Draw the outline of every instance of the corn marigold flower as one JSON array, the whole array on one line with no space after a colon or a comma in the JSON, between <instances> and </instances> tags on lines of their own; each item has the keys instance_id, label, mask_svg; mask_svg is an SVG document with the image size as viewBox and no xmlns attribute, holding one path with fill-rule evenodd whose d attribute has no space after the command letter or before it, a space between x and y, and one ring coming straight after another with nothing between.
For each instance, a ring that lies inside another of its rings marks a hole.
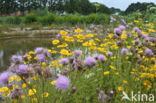
<instances>
[{"instance_id":1,"label":"corn marigold flower","mask_svg":"<svg viewBox=\"0 0 156 103\"><path fill-rule=\"evenodd\" d=\"M56 43L57 45L60 41L56 39L52 41L52 44L56 45Z\"/></svg>"},{"instance_id":2,"label":"corn marigold flower","mask_svg":"<svg viewBox=\"0 0 156 103\"><path fill-rule=\"evenodd\" d=\"M96 63L96 61L93 57L89 56L85 59L84 63L88 66L91 67L95 65Z\"/></svg>"},{"instance_id":3,"label":"corn marigold flower","mask_svg":"<svg viewBox=\"0 0 156 103\"><path fill-rule=\"evenodd\" d=\"M59 76L56 80L55 86L60 89L67 89L69 87L70 83L69 79L67 77L60 75Z\"/></svg>"},{"instance_id":4,"label":"corn marigold flower","mask_svg":"<svg viewBox=\"0 0 156 103\"><path fill-rule=\"evenodd\" d=\"M126 55L128 54L128 49L126 48L122 48L121 53L121 54Z\"/></svg>"},{"instance_id":5,"label":"corn marigold flower","mask_svg":"<svg viewBox=\"0 0 156 103\"><path fill-rule=\"evenodd\" d=\"M29 89L28 92L28 96L32 96L36 94L37 90L36 92L36 89Z\"/></svg>"},{"instance_id":6,"label":"corn marigold flower","mask_svg":"<svg viewBox=\"0 0 156 103\"><path fill-rule=\"evenodd\" d=\"M10 72L4 72L0 74L0 83L7 84L10 76L9 73Z\"/></svg>"}]
</instances>

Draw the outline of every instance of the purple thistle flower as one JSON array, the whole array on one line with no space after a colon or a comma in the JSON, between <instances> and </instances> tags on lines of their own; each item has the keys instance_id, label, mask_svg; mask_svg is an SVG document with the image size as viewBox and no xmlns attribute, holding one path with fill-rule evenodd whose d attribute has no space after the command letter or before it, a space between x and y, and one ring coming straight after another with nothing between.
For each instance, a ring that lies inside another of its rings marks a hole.
<instances>
[{"instance_id":1,"label":"purple thistle flower","mask_svg":"<svg viewBox=\"0 0 156 103\"><path fill-rule=\"evenodd\" d=\"M93 57L94 59L98 60L98 56L100 56L98 54L94 54Z\"/></svg>"},{"instance_id":2,"label":"purple thistle flower","mask_svg":"<svg viewBox=\"0 0 156 103\"><path fill-rule=\"evenodd\" d=\"M60 89L65 89L69 87L70 83L69 79L67 77L60 75L59 76L56 80L55 86Z\"/></svg>"},{"instance_id":3,"label":"purple thistle flower","mask_svg":"<svg viewBox=\"0 0 156 103\"><path fill-rule=\"evenodd\" d=\"M72 87L72 92L74 92L78 89L75 87L76 86Z\"/></svg>"},{"instance_id":4,"label":"purple thistle flower","mask_svg":"<svg viewBox=\"0 0 156 103\"><path fill-rule=\"evenodd\" d=\"M144 34L142 34L142 38L147 38L148 36Z\"/></svg>"},{"instance_id":5,"label":"purple thistle flower","mask_svg":"<svg viewBox=\"0 0 156 103\"><path fill-rule=\"evenodd\" d=\"M108 102L110 99L110 97L105 94L104 91L101 90L99 93L98 99L104 102Z\"/></svg>"},{"instance_id":6,"label":"purple thistle flower","mask_svg":"<svg viewBox=\"0 0 156 103\"><path fill-rule=\"evenodd\" d=\"M152 50L148 48L144 51L145 55L149 56L153 56L154 54Z\"/></svg>"},{"instance_id":7,"label":"purple thistle flower","mask_svg":"<svg viewBox=\"0 0 156 103\"><path fill-rule=\"evenodd\" d=\"M126 48L122 48L121 53L121 54L126 55L128 53L128 49Z\"/></svg>"},{"instance_id":8,"label":"purple thistle flower","mask_svg":"<svg viewBox=\"0 0 156 103\"><path fill-rule=\"evenodd\" d=\"M69 63L69 59L65 58L63 58L59 61L64 65L65 65Z\"/></svg>"},{"instance_id":9,"label":"purple thistle flower","mask_svg":"<svg viewBox=\"0 0 156 103\"><path fill-rule=\"evenodd\" d=\"M117 34L121 33L121 30L119 28L115 28L114 31L115 34Z\"/></svg>"},{"instance_id":10,"label":"purple thistle flower","mask_svg":"<svg viewBox=\"0 0 156 103\"><path fill-rule=\"evenodd\" d=\"M75 50L74 53L75 56L78 57L82 54L82 51L80 50Z\"/></svg>"},{"instance_id":11,"label":"purple thistle flower","mask_svg":"<svg viewBox=\"0 0 156 103\"><path fill-rule=\"evenodd\" d=\"M138 30L137 33L141 36L142 35L142 31L140 30Z\"/></svg>"},{"instance_id":12,"label":"purple thistle flower","mask_svg":"<svg viewBox=\"0 0 156 103\"><path fill-rule=\"evenodd\" d=\"M84 62L87 66L91 67L95 65L96 64L96 60L92 57L90 56L86 58Z\"/></svg>"},{"instance_id":13,"label":"purple thistle flower","mask_svg":"<svg viewBox=\"0 0 156 103\"><path fill-rule=\"evenodd\" d=\"M23 61L23 59L21 55L14 55L11 57L11 61L14 63L19 63Z\"/></svg>"},{"instance_id":14,"label":"purple thistle flower","mask_svg":"<svg viewBox=\"0 0 156 103\"><path fill-rule=\"evenodd\" d=\"M60 38L60 36L62 35L58 34L57 33L56 38Z\"/></svg>"},{"instance_id":15,"label":"purple thistle flower","mask_svg":"<svg viewBox=\"0 0 156 103\"><path fill-rule=\"evenodd\" d=\"M122 31L126 29L126 27L122 25L121 25L120 24L119 29Z\"/></svg>"},{"instance_id":16,"label":"purple thistle flower","mask_svg":"<svg viewBox=\"0 0 156 103\"><path fill-rule=\"evenodd\" d=\"M26 74L28 70L29 66L28 68L28 65L22 64L20 65L19 66L18 73L21 75Z\"/></svg>"},{"instance_id":17,"label":"purple thistle flower","mask_svg":"<svg viewBox=\"0 0 156 103\"><path fill-rule=\"evenodd\" d=\"M37 58L40 62L44 62L46 60L46 56L43 54L39 54L38 53Z\"/></svg>"},{"instance_id":18,"label":"purple thistle flower","mask_svg":"<svg viewBox=\"0 0 156 103\"><path fill-rule=\"evenodd\" d=\"M105 60L105 56L103 55L99 55L98 58L99 61L104 62Z\"/></svg>"},{"instance_id":19,"label":"purple thistle flower","mask_svg":"<svg viewBox=\"0 0 156 103\"><path fill-rule=\"evenodd\" d=\"M108 56L112 56L114 54L112 52L108 51L107 52Z\"/></svg>"},{"instance_id":20,"label":"purple thistle flower","mask_svg":"<svg viewBox=\"0 0 156 103\"><path fill-rule=\"evenodd\" d=\"M133 31L138 32L140 29L138 27L134 27L133 30Z\"/></svg>"},{"instance_id":21,"label":"purple thistle flower","mask_svg":"<svg viewBox=\"0 0 156 103\"><path fill-rule=\"evenodd\" d=\"M9 79L9 77L10 77L8 72L4 72L0 74L0 83L7 84Z\"/></svg>"},{"instance_id":22,"label":"purple thistle flower","mask_svg":"<svg viewBox=\"0 0 156 103\"><path fill-rule=\"evenodd\" d=\"M36 48L34 52L37 54L39 54L43 52L43 48L41 47L37 47L39 48Z\"/></svg>"}]
</instances>

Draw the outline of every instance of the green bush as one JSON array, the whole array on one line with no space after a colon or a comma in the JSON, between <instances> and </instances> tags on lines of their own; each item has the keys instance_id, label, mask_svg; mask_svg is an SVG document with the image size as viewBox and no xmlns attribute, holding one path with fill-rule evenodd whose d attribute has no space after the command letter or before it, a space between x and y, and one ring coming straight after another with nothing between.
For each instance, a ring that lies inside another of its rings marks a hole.
<instances>
[{"instance_id":1,"label":"green bush","mask_svg":"<svg viewBox=\"0 0 156 103\"><path fill-rule=\"evenodd\" d=\"M71 25L76 24L80 23L81 17L82 16L76 15L68 15L64 17L64 22L68 24L73 24Z\"/></svg>"},{"instance_id":2,"label":"green bush","mask_svg":"<svg viewBox=\"0 0 156 103\"><path fill-rule=\"evenodd\" d=\"M24 19L24 23L30 23L37 22L38 18L38 16L34 14L29 14L27 15L26 15Z\"/></svg>"},{"instance_id":3,"label":"green bush","mask_svg":"<svg viewBox=\"0 0 156 103\"><path fill-rule=\"evenodd\" d=\"M20 24L21 22L21 18L18 16L9 16L4 18L4 23L9 24Z\"/></svg>"},{"instance_id":4,"label":"green bush","mask_svg":"<svg viewBox=\"0 0 156 103\"><path fill-rule=\"evenodd\" d=\"M55 19L55 23L58 24L63 24L64 22L64 16L56 16Z\"/></svg>"},{"instance_id":5,"label":"green bush","mask_svg":"<svg viewBox=\"0 0 156 103\"><path fill-rule=\"evenodd\" d=\"M109 22L109 16L104 14L91 14L85 17L84 18L84 22L88 24L108 24Z\"/></svg>"},{"instance_id":6,"label":"green bush","mask_svg":"<svg viewBox=\"0 0 156 103\"><path fill-rule=\"evenodd\" d=\"M38 16L47 16L48 14L48 10L46 9L38 9L34 11L34 14Z\"/></svg>"},{"instance_id":7,"label":"green bush","mask_svg":"<svg viewBox=\"0 0 156 103\"><path fill-rule=\"evenodd\" d=\"M55 20L55 15L51 14L48 15L43 17L41 17L39 18L39 22L44 25L48 24L52 24Z\"/></svg>"}]
</instances>

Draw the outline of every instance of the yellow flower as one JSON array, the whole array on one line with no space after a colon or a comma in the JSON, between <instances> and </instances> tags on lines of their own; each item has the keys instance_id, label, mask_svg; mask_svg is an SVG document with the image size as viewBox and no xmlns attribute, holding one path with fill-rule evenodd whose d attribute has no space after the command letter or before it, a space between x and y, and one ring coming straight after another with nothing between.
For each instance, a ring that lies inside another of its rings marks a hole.
<instances>
[{"instance_id":1,"label":"yellow flower","mask_svg":"<svg viewBox=\"0 0 156 103\"><path fill-rule=\"evenodd\" d=\"M75 29L74 32L77 33L83 32L83 30L79 29Z\"/></svg>"},{"instance_id":2,"label":"yellow flower","mask_svg":"<svg viewBox=\"0 0 156 103\"><path fill-rule=\"evenodd\" d=\"M15 99L10 100L13 102L11 103L18 103L18 101L19 100Z\"/></svg>"},{"instance_id":3,"label":"yellow flower","mask_svg":"<svg viewBox=\"0 0 156 103\"><path fill-rule=\"evenodd\" d=\"M74 38L72 37L67 37L66 36L65 41L69 42L73 42L74 40Z\"/></svg>"},{"instance_id":4,"label":"yellow flower","mask_svg":"<svg viewBox=\"0 0 156 103\"><path fill-rule=\"evenodd\" d=\"M57 45L60 41L56 39L52 41L52 44L56 45L56 43Z\"/></svg>"},{"instance_id":5,"label":"yellow flower","mask_svg":"<svg viewBox=\"0 0 156 103\"><path fill-rule=\"evenodd\" d=\"M1 87L0 90L0 92L5 92L9 90L9 88L7 87Z\"/></svg>"},{"instance_id":6,"label":"yellow flower","mask_svg":"<svg viewBox=\"0 0 156 103\"><path fill-rule=\"evenodd\" d=\"M63 37L64 36L68 34L68 32L63 30L61 30L60 33Z\"/></svg>"},{"instance_id":7,"label":"yellow flower","mask_svg":"<svg viewBox=\"0 0 156 103\"><path fill-rule=\"evenodd\" d=\"M123 89L124 88L120 86L116 89L118 89L118 91L122 91Z\"/></svg>"},{"instance_id":8,"label":"yellow flower","mask_svg":"<svg viewBox=\"0 0 156 103\"><path fill-rule=\"evenodd\" d=\"M92 34L88 34L84 36L87 38L91 38L95 36Z\"/></svg>"},{"instance_id":9,"label":"yellow flower","mask_svg":"<svg viewBox=\"0 0 156 103\"><path fill-rule=\"evenodd\" d=\"M149 80L145 80L143 84L146 86L150 86L152 84Z\"/></svg>"},{"instance_id":10,"label":"yellow flower","mask_svg":"<svg viewBox=\"0 0 156 103\"><path fill-rule=\"evenodd\" d=\"M81 34L77 34L79 35L73 35L79 39L85 39L85 36Z\"/></svg>"},{"instance_id":11,"label":"yellow flower","mask_svg":"<svg viewBox=\"0 0 156 103\"><path fill-rule=\"evenodd\" d=\"M29 89L28 94L30 96L34 96L32 95L36 94L36 89Z\"/></svg>"},{"instance_id":12,"label":"yellow flower","mask_svg":"<svg viewBox=\"0 0 156 103\"><path fill-rule=\"evenodd\" d=\"M102 74L106 75L109 75L110 73L111 72L107 71Z\"/></svg>"},{"instance_id":13,"label":"yellow flower","mask_svg":"<svg viewBox=\"0 0 156 103\"><path fill-rule=\"evenodd\" d=\"M123 81L124 84L128 84L128 81L124 80Z\"/></svg>"},{"instance_id":14,"label":"yellow flower","mask_svg":"<svg viewBox=\"0 0 156 103\"><path fill-rule=\"evenodd\" d=\"M70 56L68 55L72 55L72 53L71 53L67 50L65 49L61 49L60 54Z\"/></svg>"},{"instance_id":15,"label":"yellow flower","mask_svg":"<svg viewBox=\"0 0 156 103\"><path fill-rule=\"evenodd\" d=\"M58 52L54 50L50 50L50 53L55 54Z\"/></svg>"},{"instance_id":16,"label":"yellow flower","mask_svg":"<svg viewBox=\"0 0 156 103\"><path fill-rule=\"evenodd\" d=\"M115 75L118 76L121 74L118 72L116 72Z\"/></svg>"},{"instance_id":17,"label":"yellow flower","mask_svg":"<svg viewBox=\"0 0 156 103\"><path fill-rule=\"evenodd\" d=\"M37 102L37 98L31 98L31 101L32 103Z\"/></svg>"},{"instance_id":18,"label":"yellow flower","mask_svg":"<svg viewBox=\"0 0 156 103\"><path fill-rule=\"evenodd\" d=\"M55 85L56 81L54 80L50 82L50 84Z\"/></svg>"},{"instance_id":19,"label":"yellow flower","mask_svg":"<svg viewBox=\"0 0 156 103\"><path fill-rule=\"evenodd\" d=\"M139 23L139 21L138 20L134 20L134 23Z\"/></svg>"},{"instance_id":20,"label":"yellow flower","mask_svg":"<svg viewBox=\"0 0 156 103\"><path fill-rule=\"evenodd\" d=\"M31 55L35 54L34 51L29 51L29 53L27 54Z\"/></svg>"},{"instance_id":21,"label":"yellow flower","mask_svg":"<svg viewBox=\"0 0 156 103\"><path fill-rule=\"evenodd\" d=\"M26 82L25 84L24 82L22 85L22 88L26 88L27 86Z\"/></svg>"},{"instance_id":22,"label":"yellow flower","mask_svg":"<svg viewBox=\"0 0 156 103\"><path fill-rule=\"evenodd\" d=\"M33 80L36 80L40 78L36 76L34 76L30 78Z\"/></svg>"},{"instance_id":23,"label":"yellow flower","mask_svg":"<svg viewBox=\"0 0 156 103\"><path fill-rule=\"evenodd\" d=\"M47 63L43 62L42 61L42 65L41 63L42 67L46 67L47 65Z\"/></svg>"},{"instance_id":24,"label":"yellow flower","mask_svg":"<svg viewBox=\"0 0 156 103\"><path fill-rule=\"evenodd\" d=\"M42 94L42 97L46 98L47 96L48 98L49 94L50 93L46 92Z\"/></svg>"},{"instance_id":25,"label":"yellow flower","mask_svg":"<svg viewBox=\"0 0 156 103\"><path fill-rule=\"evenodd\" d=\"M17 79L17 76L15 75L10 77L9 78L9 83L12 82Z\"/></svg>"},{"instance_id":26,"label":"yellow flower","mask_svg":"<svg viewBox=\"0 0 156 103\"><path fill-rule=\"evenodd\" d=\"M23 99L26 97L23 95L21 95L20 98Z\"/></svg>"},{"instance_id":27,"label":"yellow flower","mask_svg":"<svg viewBox=\"0 0 156 103\"><path fill-rule=\"evenodd\" d=\"M113 70L116 70L116 67L114 66L110 66L112 65L108 66Z\"/></svg>"},{"instance_id":28,"label":"yellow flower","mask_svg":"<svg viewBox=\"0 0 156 103\"><path fill-rule=\"evenodd\" d=\"M19 88L19 86L15 84L11 85L14 87L12 88Z\"/></svg>"},{"instance_id":29,"label":"yellow flower","mask_svg":"<svg viewBox=\"0 0 156 103\"><path fill-rule=\"evenodd\" d=\"M127 34L122 33L124 34L121 35L121 39L126 39L127 38Z\"/></svg>"},{"instance_id":30,"label":"yellow flower","mask_svg":"<svg viewBox=\"0 0 156 103\"><path fill-rule=\"evenodd\" d=\"M108 36L111 40L113 36L113 34L108 34Z\"/></svg>"}]
</instances>

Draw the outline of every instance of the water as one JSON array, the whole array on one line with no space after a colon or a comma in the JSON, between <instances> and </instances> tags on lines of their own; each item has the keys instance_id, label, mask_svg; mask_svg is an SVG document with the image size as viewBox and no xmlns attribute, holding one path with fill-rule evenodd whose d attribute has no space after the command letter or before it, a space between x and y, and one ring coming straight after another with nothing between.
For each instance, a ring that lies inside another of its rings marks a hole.
<instances>
[{"instance_id":1,"label":"water","mask_svg":"<svg viewBox=\"0 0 156 103\"><path fill-rule=\"evenodd\" d=\"M34 48L39 47L43 47L50 48L52 46L50 40L51 42L51 38L49 37L45 37L29 38L23 38L25 37L21 38L23 37L17 38L18 37L14 38L0 40L0 72L4 71L5 70L9 67L10 63L10 57L15 54L23 54L30 50L34 50Z\"/></svg>"}]
</instances>

